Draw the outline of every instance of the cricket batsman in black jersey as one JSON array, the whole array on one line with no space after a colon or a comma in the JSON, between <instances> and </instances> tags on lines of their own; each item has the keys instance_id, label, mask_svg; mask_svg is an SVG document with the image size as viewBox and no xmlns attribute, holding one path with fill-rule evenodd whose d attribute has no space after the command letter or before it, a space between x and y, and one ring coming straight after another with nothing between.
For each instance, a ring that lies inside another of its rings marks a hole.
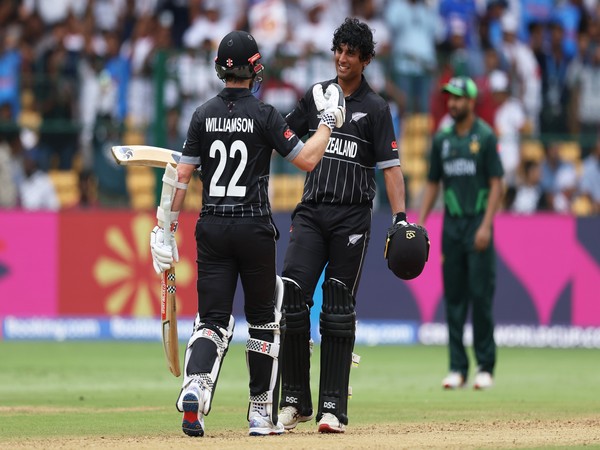
<instances>
[{"instance_id":1,"label":"cricket batsman in black jersey","mask_svg":"<svg viewBox=\"0 0 600 450\"><path fill-rule=\"evenodd\" d=\"M225 36L219 45L215 66L218 77L225 82L225 87L219 94L196 109L191 119L175 180L162 179L176 188L169 215L172 230L176 230L178 214L184 201L187 185L194 171L199 168L203 185L202 206L195 230L198 270L198 312L185 355L183 384L176 406L183 414L182 431L189 436L204 436L204 418L210 411L220 369L234 331L234 323L231 315L237 280L240 276L244 292L244 309L249 331L246 354L250 378L248 418L250 435L283 434L284 428L277 418L280 372L278 364L282 331L283 284L276 273L276 243L278 232L272 220L268 194L270 160L273 150L302 170L312 171L322 157L333 129L343 124L345 115L344 97L338 85L328 83L325 93L319 85L325 109L314 124L314 135L304 144L275 108L258 100L251 92L261 81L262 68L257 44L251 35L242 31L234 31ZM158 271L167 270L178 257L176 244L162 228L156 226L150 239L154 264Z\"/></svg>"},{"instance_id":2,"label":"cricket batsman in black jersey","mask_svg":"<svg viewBox=\"0 0 600 450\"><path fill-rule=\"evenodd\" d=\"M389 106L386 101L374 92L363 75L363 71L375 54L372 30L364 23L348 18L334 33L332 45L337 78L320 83L324 87L336 82L340 85L346 100L346 118L343 126L334 130L322 160L306 177L302 199L293 213L291 233L282 274L284 286L284 306L286 313L286 337L282 357L282 386L280 419L286 429L293 429L298 423L311 420L314 416L310 385L310 309L313 305L313 294L324 267L323 304L320 316L321 350L321 370L316 419L319 433L342 433L348 423L347 405L349 376L355 337L355 298L370 237L372 205L376 190L375 169L383 170L386 188L393 215L393 222L406 221L404 181ZM312 135L317 131L322 109L320 88L310 88L285 120L298 136Z\"/></svg>"}]
</instances>

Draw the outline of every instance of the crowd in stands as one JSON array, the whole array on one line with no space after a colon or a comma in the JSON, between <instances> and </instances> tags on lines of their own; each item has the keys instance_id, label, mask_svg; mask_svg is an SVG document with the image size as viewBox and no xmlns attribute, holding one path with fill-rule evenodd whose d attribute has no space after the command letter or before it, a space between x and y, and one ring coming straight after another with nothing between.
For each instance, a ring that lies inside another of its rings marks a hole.
<instances>
[{"instance_id":1,"label":"crowd in stands","mask_svg":"<svg viewBox=\"0 0 600 450\"><path fill-rule=\"evenodd\" d=\"M523 215L543 210L572 214L576 202L585 201L581 214L600 214L600 5L597 0L117 0L2 0L0 8L0 208L59 209L50 175L56 171L75 171L79 179L79 206L129 206L127 171L113 163L108 150L113 144L146 144L181 149L192 111L223 86L214 73L214 54L221 37L233 29L244 29L256 36L267 72L258 96L287 114L312 82L333 77L330 36L347 15L358 17L373 28L378 53L366 72L370 84L390 102L400 143L410 117L424 116L429 119L428 138L448 121L441 87L451 76L466 75L474 79L479 89L477 114L490 123L499 136L499 150L506 173L506 209ZM410 207L417 207L418 192L411 192ZM525 147L533 142L542 151L526 152ZM565 143L576 149L565 158Z\"/></svg>"}]
</instances>

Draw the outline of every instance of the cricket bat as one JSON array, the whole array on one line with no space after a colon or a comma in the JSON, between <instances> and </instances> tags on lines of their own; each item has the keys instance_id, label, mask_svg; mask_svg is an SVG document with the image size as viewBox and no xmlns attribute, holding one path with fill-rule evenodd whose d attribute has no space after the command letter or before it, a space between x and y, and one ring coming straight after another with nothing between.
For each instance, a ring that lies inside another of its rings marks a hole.
<instances>
[{"instance_id":1,"label":"cricket bat","mask_svg":"<svg viewBox=\"0 0 600 450\"><path fill-rule=\"evenodd\" d=\"M179 357L176 305L176 283L175 268L173 267L162 273L161 284L160 306L161 316L161 326L163 346L169 370L176 377L180 376L181 372ZM180 152L163 148L143 145L132 145L130 146L113 146L111 150L117 164L122 165L133 165L165 168L165 176L177 180L176 166L181 156ZM173 193L173 188L164 182L160 200L163 211L170 212ZM159 225L164 229L165 238L174 239L169 223L159 220Z\"/></svg>"},{"instance_id":2,"label":"cricket bat","mask_svg":"<svg viewBox=\"0 0 600 450\"><path fill-rule=\"evenodd\" d=\"M176 280L174 266L162 273L161 288L161 308L162 338L163 344L169 370L174 376L179 377L181 372L179 357L176 306Z\"/></svg>"},{"instance_id":3,"label":"cricket bat","mask_svg":"<svg viewBox=\"0 0 600 450\"><path fill-rule=\"evenodd\" d=\"M128 146L113 146L111 150L115 161L120 165L129 165L146 166L160 168L165 168L167 164L177 165L181 157L181 152L159 147L140 145L130 145Z\"/></svg>"},{"instance_id":4,"label":"cricket bat","mask_svg":"<svg viewBox=\"0 0 600 450\"><path fill-rule=\"evenodd\" d=\"M179 358L177 325L176 310L176 286L175 269L173 265L162 274L161 287L161 309L162 337L163 345L168 367L172 374L177 377L181 374ZM158 226L164 229L163 234L165 242L171 244L171 240L175 239L174 234L174 230L169 220L174 192L174 187L169 183L163 181L159 209L160 214L157 212ZM174 164L168 163L165 167L165 174L163 179L177 180L177 172Z\"/></svg>"}]
</instances>

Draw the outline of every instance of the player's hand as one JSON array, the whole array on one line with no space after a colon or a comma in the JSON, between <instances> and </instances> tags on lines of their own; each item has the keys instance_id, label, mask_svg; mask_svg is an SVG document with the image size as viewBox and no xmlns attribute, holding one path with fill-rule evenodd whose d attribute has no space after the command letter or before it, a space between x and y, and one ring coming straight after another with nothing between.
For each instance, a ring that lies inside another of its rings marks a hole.
<instances>
[{"instance_id":1,"label":"player's hand","mask_svg":"<svg viewBox=\"0 0 600 450\"><path fill-rule=\"evenodd\" d=\"M492 234L491 227L483 225L481 225L477 230L475 234L474 244L475 250L480 251L484 251L489 246L491 239Z\"/></svg>"},{"instance_id":2,"label":"player's hand","mask_svg":"<svg viewBox=\"0 0 600 450\"><path fill-rule=\"evenodd\" d=\"M170 238L171 234L165 235L164 229L158 226L155 226L150 235L150 245L154 269L157 274L159 274L171 268L174 262L178 262L179 260L178 248L174 237Z\"/></svg>"},{"instance_id":3,"label":"player's hand","mask_svg":"<svg viewBox=\"0 0 600 450\"><path fill-rule=\"evenodd\" d=\"M321 111L321 122L331 128L343 126L346 114L345 99L342 89L337 83L331 83L323 94L321 84L314 85L313 91L313 96L315 99L315 104L318 110Z\"/></svg>"}]
</instances>

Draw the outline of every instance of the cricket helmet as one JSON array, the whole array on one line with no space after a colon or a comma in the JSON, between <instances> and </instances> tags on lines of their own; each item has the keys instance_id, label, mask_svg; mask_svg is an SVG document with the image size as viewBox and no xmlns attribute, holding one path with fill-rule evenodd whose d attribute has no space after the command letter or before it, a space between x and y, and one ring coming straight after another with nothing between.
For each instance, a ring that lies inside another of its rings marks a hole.
<instances>
[{"instance_id":1,"label":"cricket helmet","mask_svg":"<svg viewBox=\"0 0 600 450\"><path fill-rule=\"evenodd\" d=\"M389 228L387 234L386 246L384 255L388 262L388 268L399 278L406 280L413 279L420 275L423 270L429 254L430 242L426 229L416 224L404 222L400 222Z\"/></svg>"},{"instance_id":2,"label":"cricket helmet","mask_svg":"<svg viewBox=\"0 0 600 450\"><path fill-rule=\"evenodd\" d=\"M258 45L252 35L244 31L232 31L223 38L220 42L215 60L215 68L219 78L223 79L228 75L232 75L244 79L252 79L258 77L260 81L262 75L263 67L260 63L261 54L258 49Z\"/></svg>"}]
</instances>

